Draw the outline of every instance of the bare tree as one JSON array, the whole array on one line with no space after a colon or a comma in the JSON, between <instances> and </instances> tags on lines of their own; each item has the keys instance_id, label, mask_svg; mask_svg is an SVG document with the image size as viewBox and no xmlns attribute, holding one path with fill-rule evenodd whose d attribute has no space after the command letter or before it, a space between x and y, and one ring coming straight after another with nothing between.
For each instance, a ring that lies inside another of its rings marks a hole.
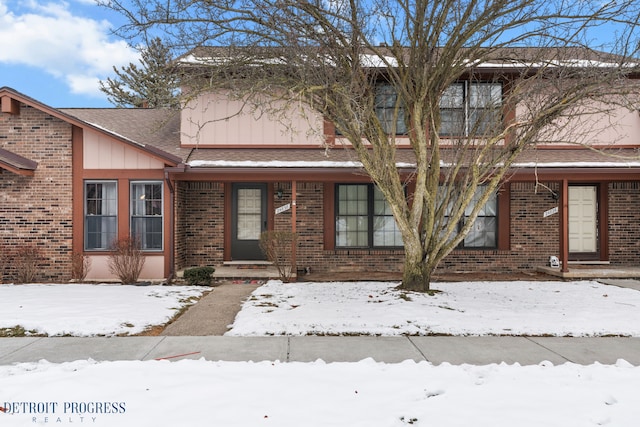
<instances>
[{"instance_id":1,"label":"bare tree","mask_svg":"<svg viewBox=\"0 0 640 427\"><path fill-rule=\"evenodd\" d=\"M439 263L467 237L479 215L507 177L513 163L520 153L542 141L552 142L558 130L576 123L567 118L588 114L594 100L605 106L631 103L628 76L637 70L629 64L637 49L638 4L634 0L570 2L562 0L270 0L206 1L103 0L103 4L124 14L130 21L118 31L122 36L134 38L151 29L161 32L167 41L193 55L191 75L201 77L202 85L190 82L191 90L226 90L250 102L263 103L265 93L280 101L303 102L335 124L339 139L356 153L363 167L389 203L404 243L405 260L402 287L413 290L428 290L431 276ZM592 46L591 34L602 26L615 26L620 32L612 46ZM413 150L411 171L398 167L397 154L400 149ZM572 142L580 143L585 133L572 134ZM404 190L411 182L412 192Z\"/></svg>"},{"instance_id":2,"label":"bare tree","mask_svg":"<svg viewBox=\"0 0 640 427\"><path fill-rule=\"evenodd\" d=\"M157 37L152 39L150 43L141 50L141 57L138 65L131 63L119 70L113 66L116 77L100 81L100 90L108 95L108 100L117 107L158 108L177 108L179 104L179 90L178 75L173 67L173 60L170 48L164 45L161 39Z\"/></svg>"}]
</instances>

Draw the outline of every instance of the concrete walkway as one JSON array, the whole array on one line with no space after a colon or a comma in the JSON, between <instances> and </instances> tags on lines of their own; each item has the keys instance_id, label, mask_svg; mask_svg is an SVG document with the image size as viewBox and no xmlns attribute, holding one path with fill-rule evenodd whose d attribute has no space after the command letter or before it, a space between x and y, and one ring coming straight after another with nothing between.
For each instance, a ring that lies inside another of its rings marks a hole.
<instances>
[{"instance_id":1,"label":"concrete walkway","mask_svg":"<svg viewBox=\"0 0 640 427\"><path fill-rule=\"evenodd\" d=\"M161 334L165 336L196 336L223 335L234 321L235 317L241 308L242 304L254 290L258 288L260 284L236 284L228 282L214 287L212 291L192 306L175 321L167 326Z\"/></svg>"},{"instance_id":2,"label":"concrete walkway","mask_svg":"<svg viewBox=\"0 0 640 427\"><path fill-rule=\"evenodd\" d=\"M407 360L441 363L481 365L504 362L510 364L532 365L547 361L557 364L569 362L586 365L595 363L614 364L619 358L640 367L640 338L607 337L597 338L517 337L450 337L446 336L412 337L381 337L361 336L353 337L317 336L234 337L156 336L152 337L95 337L85 338L63 337L41 338L0 338L0 365L45 360L56 363L90 359L100 361L165 359L175 361L183 359L204 359L214 361L263 361L308 362L320 359L326 362L355 362L368 358L379 362L396 363Z\"/></svg>"}]
</instances>

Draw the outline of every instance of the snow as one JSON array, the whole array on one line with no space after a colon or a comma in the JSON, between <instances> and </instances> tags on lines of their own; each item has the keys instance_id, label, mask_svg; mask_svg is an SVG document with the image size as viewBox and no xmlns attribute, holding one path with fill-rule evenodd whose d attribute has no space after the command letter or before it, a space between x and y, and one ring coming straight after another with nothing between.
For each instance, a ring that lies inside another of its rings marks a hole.
<instances>
[{"instance_id":1,"label":"snow","mask_svg":"<svg viewBox=\"0 0 640 427\"><path fill-rule=\"evenodd\" d=\"M189 166L195 168L218 167L241 167L264 168L270 167L275 168L361 168L363 163L355 161L281 161L277 160L267 161L259 161L241 160L237 161L223 160L193 160L188 163ZM558 168L565 167L588 168L618 167L621 168L640 167L640 162L635 161L617 162L612 161L592 162L586 162L569 161L565 162L531 162L513 163L512 168ZM405 162L396 162L396 168L415 168L416 164ZM451 167L455 164L440 161L441 167Z\"/></svg>"},{"instance_id":2,"label":"snow","mask_svg":"<svg viewBox=\"0 0 640 427\"><path fill-rule=\"evenodd\" d=\"M0 426L55 425L132 426L226 426L324 427L329 426L370 427L434 426L551 427L610 425L615 426L637 426L640 409L637 387L640 382L640 369L620 360L615 364L582 366L570 363L554 366L547 362L531 366L496 364L481 366L443 364L436 367L426 362L377 363L369 359L356 363L207 362L203 360L106 362L80 361L58 364L43 362L0 367L0 404L7 408L7 413L0 413ZM29 413L29 403L40 404L41 413Z\"/></svg>"},{"instance_id":3,"label":"snow","mask_svg":"<svg viewBox=\"0 0 640 427\"><path fill-rule=\"evenodd\" d=\"M521 335L596 336L611 335L640 336L640 291L604 285L594 281L559 282L555 281L525 281L434 283L432 287L439 291L433 295L399 291L396 283L373 282L343 283L283 283L279 281L270 281L253 292L244 305L227 335L243 336L260 335L354 334L389 335L417 335L440 334L463 335Z\"/></svg>"},{"instance_id":4,"label":"snow","mask_svg":"<svg viewBox=\"0 0 640 427\"><path fill-rule=\"evenodd\" d=\"M163 324L170 320L191 298L199 297L208 289L199 287L139 286L130 286L110 284L91 285L87 284L40 284L8 285L0 285L0 328L11 328L18 325L37 334L46 334L50 336L65 335L81 336L131 334L140 333L150 326Z\"/></svg>"},{"instance_id":5,"label":"snow","mask_svg":"<svg viewBox=\"0 0 640 427\"><path fill-rule=\"evenodd\" d=\"M213 362L202 360L101 362L82 360L56 364L45 361L0 366L0 426L80 425L136 427L192 426L365 427L440 426L542 427L590 426L636 426L640 415L640 369L620 359L615 365L540 364L529 366L494 364L482 366L441 364L407 361L395 364L375 363L371 358L355 363ZM284 283L271 281L256 290L245 304L229 334L302 333L313 332L334 334L357 330L372 334L422 333L442 331L469 334L504 333L540 333L581 335L616 334L639 336L640 292L591 282L471 282L433 284L440 292L433 296L399 292L393 283ZM0 285L0 328L19 324L51 334L114 334L164 322L186 298L200 295L203 289L190 287L98 285Z\"/></svg>"}]
</instances>

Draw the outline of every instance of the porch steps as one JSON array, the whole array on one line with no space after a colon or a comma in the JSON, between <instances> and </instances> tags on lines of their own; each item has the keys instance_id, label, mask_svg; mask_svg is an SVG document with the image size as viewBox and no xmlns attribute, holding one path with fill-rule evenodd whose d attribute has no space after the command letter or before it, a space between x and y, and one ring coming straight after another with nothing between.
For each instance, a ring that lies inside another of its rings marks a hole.
<instances>
[{"instance_id":1,"label":"porch steps","mask_svg":"<svg viewBox=\"0 0 640 427\"><path fill-rule=\"evenodd\" d=\"M556 277L567 279L603 279L608 278L623 279L640 278L640 267L632 266L612 266L605 264L588 263L579 264L569 263L569 272L562 272L560 267L555 267L543 266L537 268L537 271Z\"/></svg>"},{"instance_id":2,"label":"porch steps","mask_svg":"<svg viewBox=\"0 0 640 427\"><path fill-rule=\"evenodd\" d=\"M271 263L267 261L226 261L221 265L216 265L213 275L214 280L220 280L247 281L265 281L271 279L278 279L280 276L276 267ZM176 273L177 278L182 279L185 270L181 270Z\"/></svg>"}]
</instances>

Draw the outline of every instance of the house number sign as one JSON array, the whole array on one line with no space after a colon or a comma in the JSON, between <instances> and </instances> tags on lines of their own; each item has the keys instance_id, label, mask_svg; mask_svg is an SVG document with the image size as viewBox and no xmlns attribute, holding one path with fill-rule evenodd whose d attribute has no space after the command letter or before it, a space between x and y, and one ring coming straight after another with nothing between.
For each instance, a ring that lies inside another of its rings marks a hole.
<instances>
[{"instance_id":1,"label":"house number sign","mask_svg":"<svg viewBox=\"0 0 640 427\"><path fill-rule=\"evenodd\" d=\"M292 204L288 203L275 209L275 214L278 214L286 211L290 209Z\"/></svg>"},{"instance_id":2,"label":"house number sign","mask_svg":"<svg viewBox=\"0 0 640 427\"><path fill-rule=\"evenodd\" d=\"M544 212L543 217L545 218L554 214L558 213L558 207L555 207L551 209Z\"/></svg>"}]
</instances>

